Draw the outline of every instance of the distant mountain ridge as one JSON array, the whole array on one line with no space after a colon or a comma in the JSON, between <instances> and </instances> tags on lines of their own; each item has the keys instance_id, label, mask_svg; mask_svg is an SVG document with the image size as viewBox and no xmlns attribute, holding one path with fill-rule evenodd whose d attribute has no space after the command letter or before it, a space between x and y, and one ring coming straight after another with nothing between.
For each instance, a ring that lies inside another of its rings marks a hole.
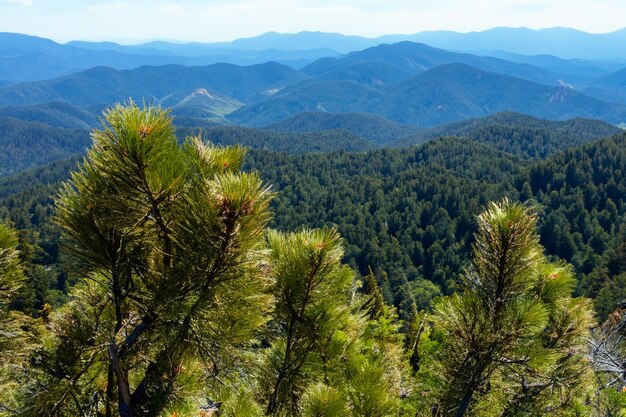
<instances>
[{"instance_id":1,"label":"distant mountain ridge","mask_svg":"<svg viewBox=\"0 0 626 417\"><path fill-rule=\"evenodd\" d=\"M575 58L590 59L626 59L626 50L622 47L626 41L626 28L608 33L594 34L574 29L557 27L540 29L497 27L488 30L466 33L442 30L436 31L426 31L413 34L391 34L373 38L343 35L336 33L312 32L287 33L283 34L272 32L249 38L241 39L218 45L245 45L247 49L264 49L270 47L281 49L297 48L301 49L304 44L308 49L328 47L343 53L362 49L384 43L396 43L402 41L420 42L439 48L457 51L475 52L494 51L505 51L525 55L537 55L548 54L567 59Z\"/></svg>"},{"instance_id":2,"label":"distant mountain ridge","mask_svg":"<svg viewBox=\"0 0 626 417\"><path fill-rule=\"evenodd\" d=\"M108 106L131 99L139 103L157 104L170 109L182 127L210 127L217 124L275 128L295 132L303 128L321 131L344 128L377 144L390 143L403 132L436 126L504 111L511 111L558 120L580 117L600 119L616 125L626 123L626 68L610 71L610 60L603 61L596 67L593 60L565 60L551 56L524 56L506 52L512 60L444 50L421 43L402 41L394 44L382 44L338 56L321 58L299 69L275 62L245 66L223 63L204 66L167 65L120 70L101 66L93 67L78 73L46 80L12 84L0 88L0 115L31 121L42 121L54 127L89 129L101 111ZM228 47L224 45L189 44L181 45L163 42L128 47L111 43L74 43L62 45L46 39L0 33L0 59L20 59L19 52L31 47L37 57L52 54L75 58L76 54L131 51L144 58L157 51L175 59L179 50L191 55ZM294 47L290 42L302 38L307 49L315 39L357 41L355 37L307 32L291 37L279 34L266 35L256 47ZM301 125L295 115L317 112L315 123L310 115ZM236 44L252 48L256 40L248 39ZM320 113L348 115L322 117ZM264 54L268 49L258 49L255 53Z\"/></svg>"},{"instance_id":3,"label":"distant mountain ridge","mask_svg":"<svg viewBox=\"0 0 626 417\"><path fill-rule=\"evenodd\" d=\"M567 72L574 64L565 68L544 63L540 65L536 59L512 59L504 57L502 53L529 55L552 55L556 57L570 59L605 60L597 63L590 63L591 69L573 71L581 75L600 76L599 70L613 71L619 69L614 65L626 65L626 50L622 47L626 41L626 29L604 34L592 34L568 28L554 28L535 30L524 28L494 28L486 31L464 33L445 31L431 31L405 35L393 34L372 38L335 33L315 32L283 33L269 32L254 37L238 39L228 42L201 43L197 42L185 43L154 41L136 45L123 45L111 42L72 41L62 45L49 39L15 33L0 32L0 80L19 82L47 79L66 75L97 66L109 66L116 69L131 69L146 65L208 65L216 63L230 63L240 65L251 65L274 61L299 68L323 57L332 57L382 44L408 41L427 44L433 47L456 51L470 52L538 66L553 72ZM621 60L621 64L614 62L610 64L609 60Z\"/></svg>"},{"instance_id":4,"label":"distant mountain ridge","mask_svg":"<svg viewBox=\"0 0 626 417\"><path fill-rule=\"evenodd\" d=\"M132 97L138 101L158 101L174 93L202 88L215 90L234 99L246 101L253 97L266 94L273 89L278 89L307 77L303 74L285 65L270 63L244 67L228 64L215 64L203 67L187 67L175 65L156 67L147 66L132 70L119 71L105 67L92 68L77 74L50 80L18 84L0 89L0 106L15 105L27 105L55 101L63 101L81 107L99 104L112 104Z\"/></svg>"},{"instance_id":5,"label":"distant mountain ridge","mask_svg":"<svg viewBox=\"0 0 626 417\"><path fill-rule=\"evenodd\" d=\"M614 124L622 123L626 118L626 105L604 102L584 95L568 87L548 86L517 78L485 71L463 64L445 64L426 71L406 81L384 88L374 88L352 82L322 81L302 87L292 86L263 101L240 108L227 117L234 123L255 126L266 126L305 111L354 112L378 114L396 122L424 127L434 126L474 117L479 117L502 111L514 111L540 117L556 119L566 119L576 117L598 118Z\"/></svg>"},{"instance_id":6,"label":"distant mountain ridge","mask_svg":"<svg viewBox=\"0 0 626 417\"><path fill-rule=\"evenodd\" d=\"M233 48L214 47L202 44L180 44L158 43L135 46L129 46L112 43L70 42L66 44L60 44L48 39L21 34L0 32L0 81L0 86L5 82L20 82L44 80L72 74L94 67L106 66L120 70L137 68L148 65L156 66L169 65L203 66L218 63L228 63L240 65L249 65L260 64L272 61L287 63L296 67L301 67L321 57L335 56L340 53L329 48L316 48L312 50L241 50Z\"/></svg>"},{"instance_id":7,"label":"distant mountain ridge","mask_svg":"<svg viewBox=\"0 0 626 417\"><path fill-rule=\"evenodd\" d=\"M356 65L374 62L383 62L409 74L415 75L441 65L455 63L466 64L484 70L522 78L541 83L557 85L562 79L567 79L568 75L553 72L527 64L520 64L493 57L485 57L469 54L452 52L437 48L421 43L403 41L392 44L383 44L337 57L318 60L305 67L301 70L314 76Z\"/></svg>"}]
</instances>

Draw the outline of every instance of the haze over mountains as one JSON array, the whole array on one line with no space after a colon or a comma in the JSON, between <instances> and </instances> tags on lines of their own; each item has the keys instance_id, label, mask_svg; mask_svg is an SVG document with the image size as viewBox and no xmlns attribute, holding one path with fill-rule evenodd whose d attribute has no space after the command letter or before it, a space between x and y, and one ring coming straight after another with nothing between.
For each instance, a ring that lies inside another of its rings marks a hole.
<instances>
[{"instance_id":1,"label":"haze over mountains","mask_svg":"<svg viewBox=\"0 0 626 417\"><path fill-rule=\"evenodd\" d=\"M51 128L51 138L59 137L58 129L71 129L73 137L81 137L75 147L61 141L46 142L46 147L61 147L54 157L82 150L89 130L98 124L102 109L127 99L169 107L179 128L212 130L214 140L228 144L240 140L254 147L290 152L288 135L292 135L295 148L320 151L369 149L380 146L402 146L418 143L440 135L467 132L446 127L451 123L513 112L543 119L564 120L579 118L600 120L591 130L609 134L618 131L614 127L626 123L626 53L621 47L626 31L597 35L566 29L497 28L479 33L424 32L413 35L388 35L376 39L317 32L290 34L268 33L252 38L209 44L154 41L138 45L76 41L60 44L47 39L12 33L0 33L0 118L5 121L5 143L15 143L15 120L22 120L40 138L42 129ZM536 129L537 123L519 115L512 118L525 129Z\"/></svg>"},{"instance_id":2,"label":"haze over mountains","mask_svg":"<svg viewBox=\"0 0 626 417\"><path fill-rule=\"evenodd\" d=\"M626 29L604 34L591 34L573 29L557 28L534 30L523 28L495 28L487 31L463 33L447 31L422 32L410 35L387 35L375 38L342 35L337 33L305 32L286 34L271 32L254 37L215 43L181 43L154 41L136 45L122 45L111 42L72 41L62 45L48 39L13 33L0 33L0 80L15 82L50 78L75 72L95 66L108 66L118 69L128 69L143 65L163 65L167 64L200 65L222 62L244 65L273 61L285 63L298 67L322 57L335 56L381 44L408 41L427 44L437 48L477 53L536 65L539 59L548 65L552 55L568 60L578 59L567 64L571 66L594 67L607 71L618 69L626 60L626 52L622 47L626 39ZM560 66L560 59L550 65Z\"/></svg>"}]
</instances>

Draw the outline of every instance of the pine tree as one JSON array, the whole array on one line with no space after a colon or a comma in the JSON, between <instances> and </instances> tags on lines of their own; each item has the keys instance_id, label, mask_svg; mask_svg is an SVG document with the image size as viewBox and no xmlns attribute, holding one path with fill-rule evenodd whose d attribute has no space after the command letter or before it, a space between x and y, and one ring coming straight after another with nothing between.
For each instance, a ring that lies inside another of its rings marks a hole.
<instances>
[{"instance_id":1,"label":"pine tree","mask_svg":"<svg viewBox=\"0 0 626 417\"><path fill-rule=\"evenodd\" d=\"M437 416L460 416L542 415L546 413L564 415L579 408L592 385L590 381L590 368L586 358L586 339L594 318L588 300L570 298L575 280L569 267L546 261L536 233L536 215L528 207L505 200L491 205L479 218L471 265L462 277L462 291L440 300L433 315L433 327L427 340L422 341L424 351L432 356L420 371L422 377L430 380L424 393Z\"/></svg>"},{"instance_id":2,"label":"pine tree","mask_svg":"<svg viewBox=\"0 0 626 417\"><path fill-rule=\"evenodd\" d=\"M11 304L14 300L25 280L23 268L17 248L18 244L17 234L11 228L0 222L0 359L0 415L8 415L13 412L16 405L16 399L13 394L19 383L16 377L17 371L23 365L28 350L24 343L25 337L22 327L28 322L27 318L18 312L11 311Z\"/></svg>"},{"instance_id":3,"label":"pine tree","mask_svg":"<svg viewBox=\"0 0 626 417\"><path fill-rule=\"evenodd\" d=\"M256 174L240 173L245 152L241 147L222 148L204 144L199 138L189 138L183 147L178 144L169 114L160 108L140 108L131 102L125 106L116 106L106 112L103 128L92 133L94 143L83 164L63 188L58 199L57 220L66 235L65 249L71 261L72 273L80 280L70 294L71 301L51 316L52 335L41 350L25 410L23 415L84 415L90 413L126 416L154 416L173 406L183 407L186 399L195 399L196 410L207 395L205 387L236 358L235 348L253 344L256 330L265 322L264 313L270 303L265 290L270 283L263 271L264 248L263 233L270 216L267 209L271 195Z\"/></svg>"},{"instance_id":4,"label":"pine tree","mask_svg":"<svg viewBox=\"0 0 626 417\"><path fill-rule=\"evenodd\" d=\"M371 277L365 294L359 291L360 283L351 269L341 264L343 250L340 237L333 228L293 233L270 232L268 238L271 254L269 267L275 280L272 292L276 300L276 306L269 325L270 333L265 369L261 371L260 402L266 404L267 414L291 415L318 416L384 417L397 415L400 408L400 398L409 375L402 348L402 336L399 332L400 324L394 309L385 305L375 280Z\"/></svg>"},{"instance_id":5,"label":"pine tree","mask_svg":"<svg viewBox=\"0 0 626 417\"><path fill-rule=\"evenodd\" d=\"M282 409L298 409L298 400L306 385L319 378L328 382L328 349L324 349L325 343L332 343L334 335L340 331L348 313L348 298L354 275L350 269L342 266L340 262L343 252L339 236L334 229L307 230L294 234L270 232L268 236L272 274L276 280L272 292L277 301L270 326L275 330L273 346L269 355L271 374L267 400L267 414L273 414Z\"/></svg>"}]
</instances>

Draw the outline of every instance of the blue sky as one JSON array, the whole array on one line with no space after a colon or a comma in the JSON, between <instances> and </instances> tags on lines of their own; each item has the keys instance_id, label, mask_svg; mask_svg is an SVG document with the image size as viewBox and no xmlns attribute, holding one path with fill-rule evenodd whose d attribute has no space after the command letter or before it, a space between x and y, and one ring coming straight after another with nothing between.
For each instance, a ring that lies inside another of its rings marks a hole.
<instances>
[{"instance_id":1,"label":"blue sky","mask_svg":"<svg viewBox=\"0 0 626 417\"><path fill-rule=\"evenodd\" d=\"M374 37L390 33L415 33L420 31L441 29L463 31L482 30L497 26L505 26L539 28L560 26L571 27L595 33L610 32L626 26L626 0L372 0L204 0L13 0L0 0L0 31L27 33L63 41L75 39L88 40L111 40L127 43L156 39L209 42L229 40L256 35L267 31L292 32L315 30Z\"/></svg>"}]
</instances>

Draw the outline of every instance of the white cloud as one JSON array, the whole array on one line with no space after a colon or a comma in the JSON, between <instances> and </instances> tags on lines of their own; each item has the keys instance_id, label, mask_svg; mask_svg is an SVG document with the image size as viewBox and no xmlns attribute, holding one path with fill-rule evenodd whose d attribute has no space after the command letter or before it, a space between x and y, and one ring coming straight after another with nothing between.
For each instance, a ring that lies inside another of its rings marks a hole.
<instances>
[{"instance_id":1,"label":"white cloud","mask_svg":"<svg viewBox=\"0 0 626 417\"><path fill-rule=\"evenodd\" d=\"M158 12L169 14L169 13L176 14L185 14L188 12L187 11L183 6L175 4L165 4L158 7Z\"/></svg>"},{"instance_id":2,"label":"white cloud","mask_svg":"<svg viewBox=\"0 0 626 417\"><path fill-rule=\"evenodd\" d=\"M116 2L112 3L108 3L88 6L86 9L89 12L112 12L129 9L133 7L133 4L125 2Z\"/></svg>"},{"instance_id":3,"label":"white cloud","mask_svg":"<svg viewBox=\"0 0 626 417\"><path fill-rule=\"evenodd\" d=\"M33 4L32 0L0 0L0 4L6 4L24 6L30 6Z\"/></svg>"}]
</instances>

